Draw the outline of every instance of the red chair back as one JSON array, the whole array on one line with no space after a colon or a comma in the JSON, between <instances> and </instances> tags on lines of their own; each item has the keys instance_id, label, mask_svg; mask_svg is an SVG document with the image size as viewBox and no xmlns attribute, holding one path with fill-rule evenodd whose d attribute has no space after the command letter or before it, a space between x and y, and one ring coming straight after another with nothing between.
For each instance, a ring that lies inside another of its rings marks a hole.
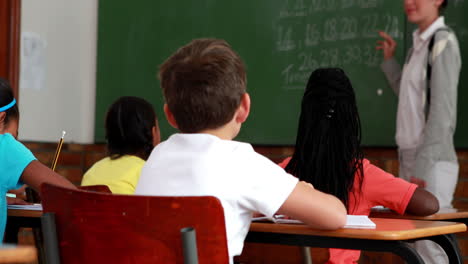
<instances>
[{"instance_id":1,"label":"red chair back","mask_svg":"<svg viewBox=\"0 0 468 264\"><path fill-rule=\"evenodd\" d=\"M67 189L47 184L43 184L41 191L43 202L44 213L51 212L55 213L55 219L61 263L165 263L184 263L180 230L185 227L195 227L199 263L229 263L223 207L217 198L208 196L200 197L169 197L118 195Z\"/></svg>"}]
</instances>

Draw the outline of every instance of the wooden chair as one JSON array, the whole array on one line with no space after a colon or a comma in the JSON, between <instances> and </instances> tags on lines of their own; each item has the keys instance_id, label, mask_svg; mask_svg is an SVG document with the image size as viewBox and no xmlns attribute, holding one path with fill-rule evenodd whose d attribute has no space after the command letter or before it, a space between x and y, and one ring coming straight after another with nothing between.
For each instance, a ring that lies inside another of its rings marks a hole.
<instances>
[{"instance_id":1,"label":"wooden chair","mask_svg":"<svg viewBox=\"0 0 468 264\"><path fill-rule=\"evenodd\" d=\"M87 186L79 186L78 189L88 191L99 192L103 193L107 193L111 194L112 192L108 186L106 185L89 185Z\"/></svg>"},{"instance_id":2,"label":"wooden chair","mask_svg":"<svg viewBox=\"0 0 468 264\"><path fill-rule=\"evenodd\" d=\"M41 191L44 215L43 222L43 229L48 263L165 263L184 263L184 253L186 257L191 249L182 247L181 229L188 228L194 228L196 232L195 252L198 257L199 263L229 263L223 208L218 199L214 197L166 197L127 195L118 195L67 189L47 184L43 184ZM58 246L60 261L54 259L53 253L50 249ZM54 238L54 227L56 227L56 242L51 242L50 237ZM194 234L187 232L184 236L189 236Z\"/></svg>"}]
</instances>

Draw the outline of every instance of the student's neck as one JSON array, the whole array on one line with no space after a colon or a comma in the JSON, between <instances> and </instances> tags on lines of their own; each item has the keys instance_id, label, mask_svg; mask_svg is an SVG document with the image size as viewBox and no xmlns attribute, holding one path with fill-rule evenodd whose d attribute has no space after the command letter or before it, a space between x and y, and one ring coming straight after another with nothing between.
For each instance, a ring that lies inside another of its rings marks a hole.
<instances>
[{"instance_id":1,"label":"student's neck","mask_svg":"<svg viewBox=\"0 0 468 264\"><path fill-rule=\"evenodd\" d=\"M231 140L237 135L238 131L238 129L234 128L231 126L226 125L222 127L215 129L209 129L198 132L212 135L224 140Z\"/></svg>"}]
</instances>

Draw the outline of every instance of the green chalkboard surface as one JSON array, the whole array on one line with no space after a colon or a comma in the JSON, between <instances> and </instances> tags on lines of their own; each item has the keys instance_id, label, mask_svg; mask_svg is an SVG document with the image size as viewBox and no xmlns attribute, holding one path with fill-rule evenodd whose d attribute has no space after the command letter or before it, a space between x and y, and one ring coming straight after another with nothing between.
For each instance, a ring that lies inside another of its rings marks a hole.
<instances>
[{"instance_id":1,"label":"green chalkboard surface","mask_svg":"<svg viewBox=\"0 0 468 264\"><path fill-rule=\"evenodd\" d=\"M385 146L394 145L395 120L397 99L389 88L379 65L383 57L375 48L378 30L387 30L399 43L397 57L401 61L404 55L406 25L401 2L392 0L254 0L226 1L204 0L191 1L187 0L167 1L143 0L132 2L121 0L101 0L99 7L96 112L96 142L104 141L103 119L107 108L118 97L124 95L142 96L153 103L159 115L162 137L166 137L175 131L167 124L162 111L163 100L157 77L158 66L179 47L195 38L210 37L226 39L245 61L248 75L248 88L252 101L251 114L237 139L257 144L280 145L294 145L301 97L309 74L318 67L342 67L349 75L356 91L363 128L363 144L371 146ZM468 146L468 140L459 141Z\"/></svg>"},{"instance_id":2,"label":"green chalkboard surface","mask_svg":"<svg viewBox=\"0 0 468 264\"><path fill-rule=\"evenodd\" d=\"M462 70L460 74L460 78L458 88L458 101L457 122L457 126L455 136L455 146L466 148L468 147L468 105L465 103L468 102L468 89L466 89L468 85L468 20L466 16L468 9L468 1L460 0L451 0L445 14L446 22L456 33L458 39L461 52L462 62Z\"/></svg>"}]
</instances>

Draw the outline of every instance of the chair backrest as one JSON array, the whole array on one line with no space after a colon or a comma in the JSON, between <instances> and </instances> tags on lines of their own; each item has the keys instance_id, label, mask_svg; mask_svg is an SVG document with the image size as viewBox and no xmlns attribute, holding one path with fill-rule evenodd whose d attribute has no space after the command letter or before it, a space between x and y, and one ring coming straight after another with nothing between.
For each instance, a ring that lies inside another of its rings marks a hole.
<instances>
[{"instance_id":1,"label":"chair backrest","mask_svg":"<svg viewBox=\"0 0 468 264\"><path fill-rule=\"evenodd\" d=\"M78 189L87 191L91 191L105 193L113 193L107 185L89 185L87 186L79 186Z\"/></svg>"},{"instance_id":2,"label":"chair backrest","mask_svg":"<svg viewBox=\"0 0 468 264\"><path fill-rule=\"evenodd\" d=\"M127 195L118 195L67 189L43 183L41 190L44 213L50 212L55 213L55 220L61 263L184 263L180 229L187 227L195 228L199 263L229 263L223 207L217 198L209 196L191 197L166 197Z\"/></svg>"}]
</instances>

